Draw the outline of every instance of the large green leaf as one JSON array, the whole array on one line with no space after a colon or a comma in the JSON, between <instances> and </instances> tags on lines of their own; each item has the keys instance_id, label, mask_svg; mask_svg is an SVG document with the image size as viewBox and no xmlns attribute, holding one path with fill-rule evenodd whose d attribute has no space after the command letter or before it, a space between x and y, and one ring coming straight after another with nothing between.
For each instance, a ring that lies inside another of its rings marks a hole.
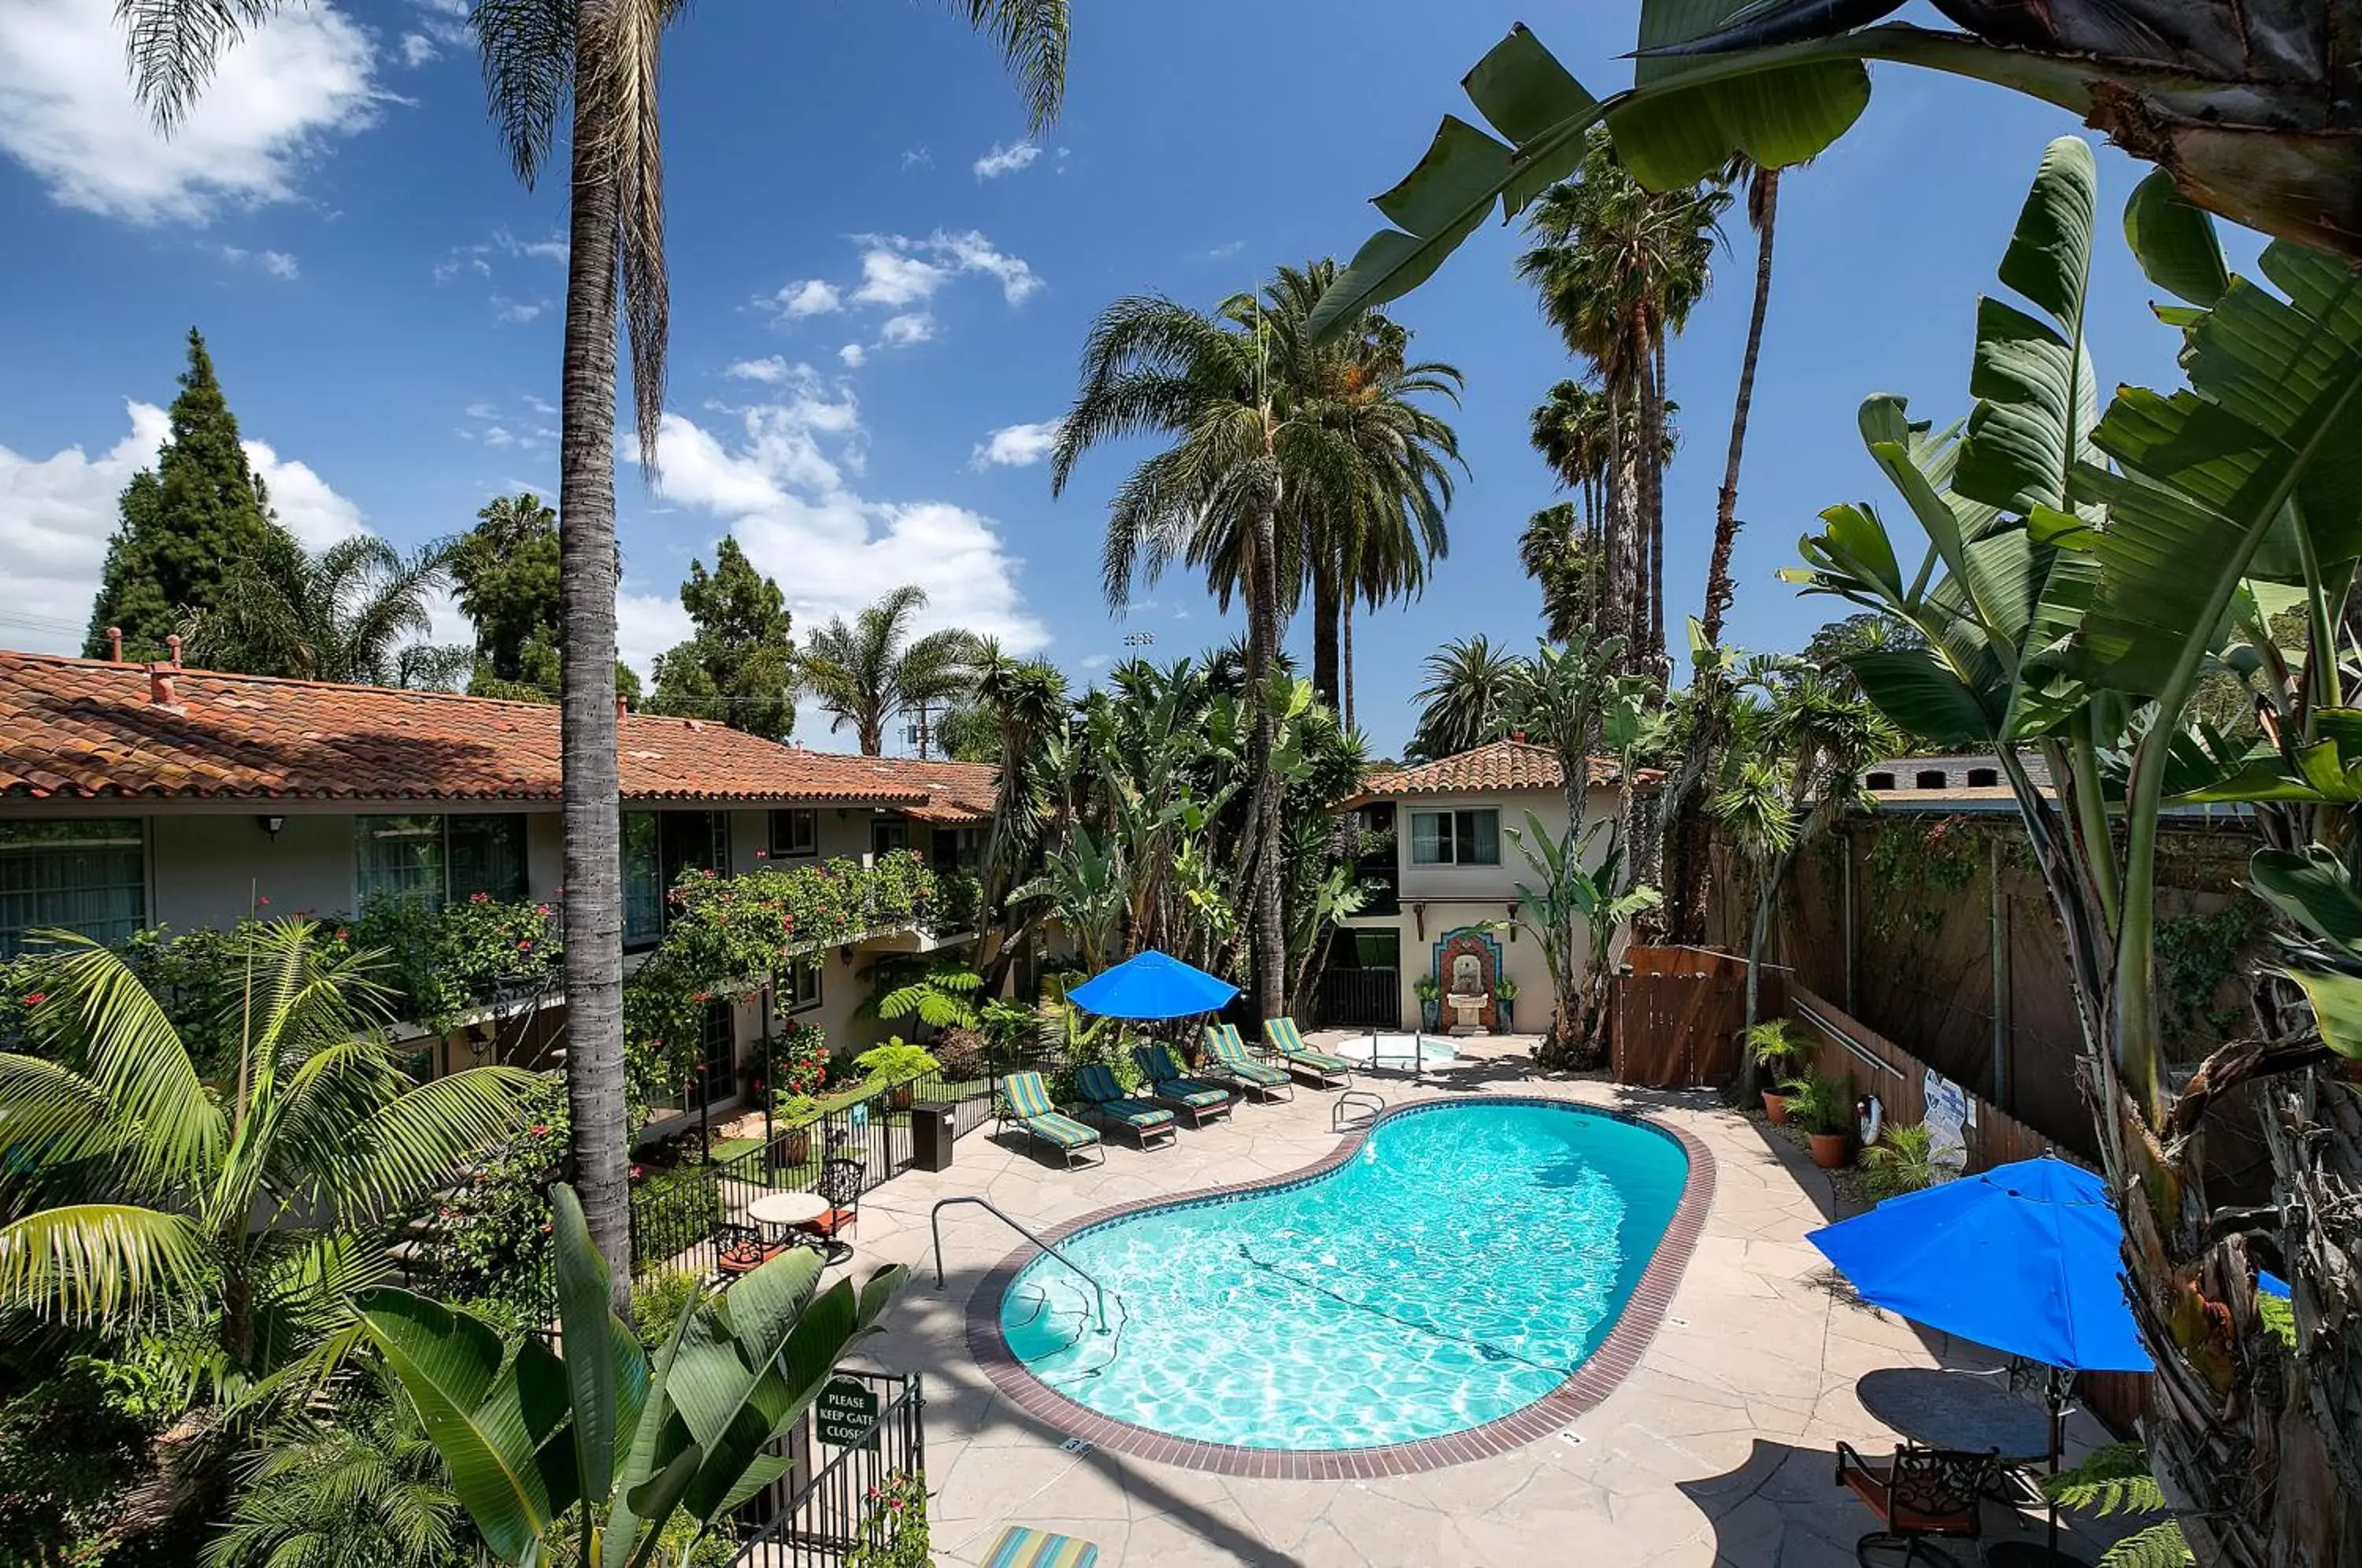
<instances>
[{"instance_id":1,"label":"large green leaf","mask_svg":"<svg viewBox=\"0 0 2362 1568\"><path fill-rule=\"evenodd\" d=\"M2197 307L2212 308L2229 287L2230 276L2211 217L2186 198L2164 170L2151 171L2136 187L2124 212L2126 242L2149 282Z\"/></svg>"},{"instance_id":2,"label":"large green leaf","mask_svg":"<svg viewBox=\"0 0 2362 1568\"><path fill-rule=\"evenodd\" d=\"M2037 505L2065 509L2070 474L2085 454L2088 433L2098 417L2093 376L2083 345L2083 319L2097 205L2097 176L2090 149L2080 137L2054 139L2045 153L1998 271L2001 282L2040 309L2040 317L1990 297L1981 300L1970 392L1979 401L1968 423L1951 487L1960 495L2022 516Z\"/></svg>"},{"instance_id":3,"label":"large green leaf","mask_svg":"<svg viewBox=\"0 0 2362 1568\"><path fill-rule=\"evenodd\" d=\"M582 1496L604 1499L613 1486L618 1438L619 1401L615 1340L619 1331L611 1304L609 1267L590 1235L578 1196L571 1187L561 1183L551 1189L557 1287L573 1419L573 1441ZM629 1330L622 1330L621 1338L629 1342Z\"/></svg>"},{"instance_id":4,"label":"large green leaf","mask_svg":"<svg viewBox=\"0 0 2362 1568\"><path fill-rule=\"evenodd\" d=\"M2251 856L2250 880L2257 894L2307 932L2362 955L2362 899L2342 862L2331 852L2315 845L2300 853L2266 848Z\"/></svg>"},{"instance_id":5,"label":"large green leaf","mask_svg":"<svg viewBox=\"0 0 2362 1568\"><path fill-rule=\"evenodd\" d=\"M2285 972L2301 987L2312 1009L2325 1045L2342 1055L2362 1060L2362 977L2333 971L2290 969Z\"/></svg>"},{"instance_id":6,"label":"large green leaf","mask_svg":"<svg viewBox=\"0 0 2362 1568\"><path fill-rule=\"evenodd\" d=\"M405 1290L381 1287L359 1297L368 1333L397 1376L450 1474L452 1488L493 1553L506 1562L522 1562L579 1496L568 1417L566 1372L554 1353L535 1339L525 1339L506 1366L500 1337L478 1318Z\"/></svg>"},{"instance_id":7,"label":"large green leaf","mask_svg":"<svg viewBox=\"0 0 2362 1568\"><path fill-rule=\"evenodd\" d=\"M1851 655L1845 662L1874 705L1899 728L1932 745L1948 746L1991 744L1996 737L1997 721L1932 649L1876 650Z\"/></svg>"}]
</instances>

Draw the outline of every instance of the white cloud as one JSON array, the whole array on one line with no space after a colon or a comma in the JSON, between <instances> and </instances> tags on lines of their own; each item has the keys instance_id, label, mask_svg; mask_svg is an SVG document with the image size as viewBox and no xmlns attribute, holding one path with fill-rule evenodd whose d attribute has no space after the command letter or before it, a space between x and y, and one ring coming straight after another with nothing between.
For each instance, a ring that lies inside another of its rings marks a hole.
<instances>
[{"instance_id":1,"label":"white cloud","mask_svg":"<svg viewBox=\"0 0 2362 1568\"><path fill-rule=\"evenodd\" d=\"M464 439L474 440L490 448L513 448L524 453L540 452L554 445L559 433L553 427L536 422L538 416L557 412L536 397L525 400L533 415L506 412L490 401L472 402L462 411L471 425L461 426L457 433Z\"/></svg>"},{"instance_id":2,"label":"white cloud","mask_svg":"<svg viewBox=\"0 0 2362 1568\"><path fill-rule=\"evenodd\" d=\"M1006 302L1012 304L1021 303L1043 287L1039 276L1021 259L997 251L981 233L974 231L947 237L939 232L928 242L955 257L963 271L984 271L1000 282Z\"/></svg>"},{"instance_id":3,"label":"white cloud","mask_svg":"<svg viewBox=\"0 0 2362 1568\"><path fill-rule=\"evenodd\" d=\"M811 279L794 282L783 286L774 298L774 306L789 318L837 312L843 305L842 295L836 287L822 280Z\"/></svg>"},{"instance_id":4,"label":"white cloud","mask_svg":"<svg viewBox=\"0 0 2362 1568\"><path fill-rule=\"evenodd\" d=\"M95 596L108 538L118 522L117 497L137 469L152 465L170 427L164 409L134 401L125 404L130 430L116 445L93 458L77 445L37 459L0 447L0 558L9 562L11 605L39 608L30 618L55 624L53 632L2 627L9 640L39 651L80 651L80 616ZM279 517L307 547L316 549L363 529L360 510L302 461L281 458L267 442L248 440L243 444L250 464L264 481Z\"/></svg>"},{"instance_id":5,"label":"white cloud","mask_svg":"<svg viewBox=\"0 0 2362 1568\"><path fill-rule=\"evenodd\" d=\"M620 657L653 683L655 657L693 635L695 626L676 594L646 594L624 591L617 598L617 651ZM472 628L466 635L472 639Z\"/></svg>"},{"instance_id":6,"label":"white cloud","mask_svg":"<svg viewBox=\"0 0 2362 1568\"><path fill-rule=\"evenodd\" d=\"M781 400L739 412L737 430L709 430L678 412L666 414L661 432L662 469L658 493L666 502L709 513L728 527L757 566L778 580L802 628L841 613L848 617L900 582L917 582L932 598L920 629L955 624L1000 637L1017 652L1038 650L1049 641L1045 627L1024 609L1014 560L991 520L946 501L879 501L856 492L847 477L858 472L862 429L855 394L807 367L795 367Z\"/></svg>"},{"instance_id":7,"label":"white cloud","mask_svg":"<svg viewBox=\"0 0 2362 1568\"><path fill-rule=\"evenodd\" d=\"M528 323L537 318L548 306L549 301L519 301L496 293L491 298L496 319L507 323Z\"/></svg>"},{"instance_id":8,"label":"white cloud","mask_svg":"<svg viewBox=\"0 0 2362 1568\"><path fill-rule=\"evenodd\" d=\"M889 347L908 347L931 340L934 335L934 320L928 313L919 312L896 315L888 319L881 325L879 341L881 345Z\"/></svg>"},{"instance_id":9,"label":"white cloud","mask_svg":"<svg viewBox=\"0 0 2362 1568\"><path fill-rule=\"evenodd\" d=\"M746 380L767 383L776 383L787 378L789 367L783 358L777 355L734 362L724 370L723 374L733 379Z\"/></svg>"},{"instance_id":10,"label":"white cloud","mask_svg":"<svg viewBox=\"0 0 2362 1568\"><path fill-rule=\"evenodd\" d=\"M184 122L169 139L158 136L126 79L123 40L108 6L85 0L11 0L0 8L0 148L30 170L61 204L138 223L204 222L221 209L291 199L303 171L333 138L363 130L375 117L379 97L372 82L374 56L370 36L326 1L283 10L229 52Z\"/></svg>"},{"instance_id":11,"label":"white cloud","mask_svg":"<svg viewBox=\"0 0 2362 1568\"><path fill-rule=\"evenodd\" d=\"M863 282L852 296L861 303L897 307L930 298L951 276L951 270L918 257L906 254L889 245L877 246L863 254Z\"/></svg>"},{"instance_id":12,"label":"white cloud","mask_svg":"<svg viewBox=\"0 0 2362 1568\"><path fill-rule=\"evenodd\" d=\"M399 44L403 64L415 70L438 57L440 50L435 39L421 32L408 32L402 36Z\"/></svg>"},{"instance_id":13,"label":"white cloud","mask_svg":"<svg viewBox=\"0 0 2362 1568\"><path fill-rule=\"evenodd\" d=\"M250 251L237 247L225 245L220 248L224 258L235 264L242 264L249 260L271 276L286 281L292 281L300 277L300 262L292 254L276 250Z\"/></svg>"},{"instance_id":14,"label":"white cloud","mask_svg":"<svg viewBox=\"0 0 2362 1568\"><path fill-rule=\"evenodd\" d=\"M986 440L974 447L970 467L980 469L989 466L1025 467L1043 459L1056 445L1060 431L1060 422L1020 423L990 431Z\"/></svg>"},{"instance_id":15,"label":"white cloud","mask_svg":"<svg viewBox=\"0 0 2362 1568\"><path fill-rule=\"evenodd\" d=\"M1029 139L1004 146L996 144L988 153L977 159L972 166L974 174L981 181L1024 170L1041 155L1042 148Z\"/></svg>"},{"instance_id":16,"label":"white cloud","mask_svg":"<svg viewBox=\"0 0 2362 1568\"><path fill-rule=\"evenodd\" d=\"M848 368L859 368L866 361L866 348L859 343L846 343L840 348L838 354L841 362Z\"/></svg>"},{"instance_id":17,"label":"white cloud","mask_svg":"<svg viewBox=\"0 0 2362 1568\"><path fill-rule=\"evenodd\" d=\"M925 146L907 150L901 155L900 167L905 172L914 169L933 168L934 161L931 152Z\"/></svg>"},{"instance_id":18,"label":"white cloud","mask_svg":"<svg viewBox=\"0 0 2362 1568\"><path fill-rule=\"evenodd\" d=\"M1235 239L1209 248L1205 253L1207 259L1226 259L1239 254L1243 250L1245 243L1243 239Z\"/></svg>"},{"instance_id":19,"label":"white cloud","mask_svg":"<svg viewBox=\"0 0 2362 1568\"><path fill-rule=\"evenodd\" d=\"M1095 670L1107 667L1111 661L1111 656L1105 654L1095 654L1085 657L1078 661L1079 668L1087 670Z\"/></svg>"}]
</instances>

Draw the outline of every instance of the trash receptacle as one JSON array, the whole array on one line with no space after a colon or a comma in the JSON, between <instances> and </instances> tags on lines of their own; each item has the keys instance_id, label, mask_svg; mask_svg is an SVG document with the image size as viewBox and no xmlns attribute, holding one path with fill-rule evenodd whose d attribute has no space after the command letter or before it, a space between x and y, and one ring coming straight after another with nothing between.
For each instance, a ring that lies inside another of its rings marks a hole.
<instances>
[{"instance_id":1,"label":"trash receptacle","mask_svg":"<svg viewBox=\"0 0 2362 1568\"><path fill-rule=\"evenodd\" d=\"M914 1168L928 1171L942 1171L951 1167L955 1134L955 1108L948 1104L920 1104L910 1112L912 1133Z\"/></svg>"}]
</instances>

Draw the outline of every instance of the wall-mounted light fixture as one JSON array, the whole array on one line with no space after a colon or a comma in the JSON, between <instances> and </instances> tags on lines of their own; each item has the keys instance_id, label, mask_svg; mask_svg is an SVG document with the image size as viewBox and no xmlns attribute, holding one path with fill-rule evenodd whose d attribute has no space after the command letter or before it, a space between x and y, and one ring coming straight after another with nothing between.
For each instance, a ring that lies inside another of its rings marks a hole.
<instances>
[{"instance_id":1,"label":"wall-mounted light fixture","mask_svg":"<svg viewBox=\"0 0 2362 1568\"><path fill-rule=\"evenodd\" d=\"M258 817L258 824L274 842L285 824L284 815L265 814Z\"/></svg>"},{"instance_id":2,"label":"wall-mounted light fixture","mask_svg":"<svg viewBox=\"0 0 2362 1568\"><path fill-rule=\"evenodd\" d=\"M1517 902L1512 901L1505 906L1508 918L1508 933L1510 943L1514 944L1517 939L1518 926L1516 920L1521 906Z\"/></svg>"}]
</instances>

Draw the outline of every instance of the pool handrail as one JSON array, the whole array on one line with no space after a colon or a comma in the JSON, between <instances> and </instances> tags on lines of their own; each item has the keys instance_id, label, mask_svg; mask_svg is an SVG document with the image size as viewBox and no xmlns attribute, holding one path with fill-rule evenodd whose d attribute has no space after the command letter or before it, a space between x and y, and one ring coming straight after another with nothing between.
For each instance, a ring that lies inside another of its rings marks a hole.
<instances>
[{"instance_id":1,"label":"pool handrail","mask_svg":"<svg viewBox=\"0 0 2362 1568\"><path fill-rule=\"evenodd\" d=\"M1102 1334L1109 1332L1106 1308L1106 1291L1099 1281L1051 1243L1042 1238L988 1198L974 1195L959 1195L940 1199L931 1208L930 1220L939 1288L943 1287L945 1278L941 1242L940 1213L943 1208L967 1203L985 1209L1048 1255L1055 1259L1089 1284L1095 1292L1098 1331Z\"/></svg>"},{"instance_id":2,"label":"pool handrail","mask_svg":"<svg viewBox=\"0 0 2362 1568\"><path fill-rule=\"evenodd\" d=\"M1386 1110L1388 1104L1382 1096L1366 1089L1350 1088L1341 1092L1331 1103L1332 1132L1344 1132L1344 1112L1349 1104L1366 1102L1373 1108L1367 1111L1368 1124L1374 1124L1377 1117Z\"/></svg>"}]
</instances>

